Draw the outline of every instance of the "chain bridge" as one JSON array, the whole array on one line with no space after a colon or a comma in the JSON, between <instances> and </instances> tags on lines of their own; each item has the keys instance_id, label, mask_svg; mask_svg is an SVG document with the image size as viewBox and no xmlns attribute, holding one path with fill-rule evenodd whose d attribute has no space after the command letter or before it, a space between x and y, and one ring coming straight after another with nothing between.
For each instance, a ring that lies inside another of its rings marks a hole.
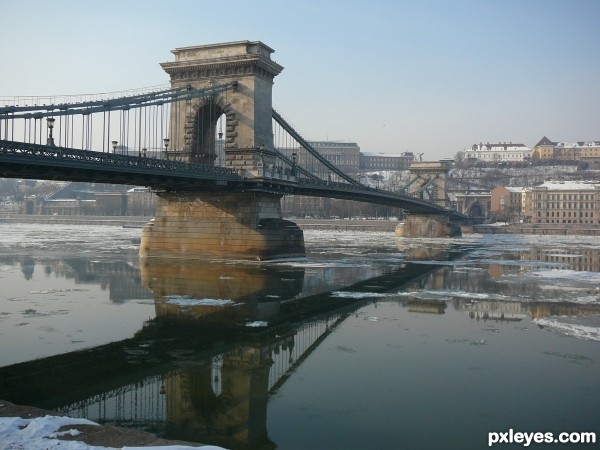
<instances>
[{"instance_id":1,"label":"chain bridge","mask_svg":"<svg viewBox=\"0 0 600 450\"><path fill-rule=\"evenodd\" d=\"M0 176L5 177L123 184L150 187L158 193L157 217L143 229L140 251L141 256L222 256L261 259L305 254L302 231L293 223L282 219L280 201L283 195L301 195L346 199L398 207L413 215L436 217L442 226L461 217L442 203L365 186L321 155L272 105L272 81L284 68L271 59L272 49L257 40L224 43L173 49L175 60L160 64L170 77L170 85L109 94L53 97L23 97L0 101Z\"/></svg>"}]
</instances>

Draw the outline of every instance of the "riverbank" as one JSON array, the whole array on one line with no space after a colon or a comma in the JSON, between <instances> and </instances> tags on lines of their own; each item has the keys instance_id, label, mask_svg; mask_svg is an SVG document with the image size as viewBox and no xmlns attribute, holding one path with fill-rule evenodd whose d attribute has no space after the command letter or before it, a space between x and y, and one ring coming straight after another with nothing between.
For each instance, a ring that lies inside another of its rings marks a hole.
<instances>
[{"instance_id":1,"label":"riverbank","mask_svg":"<svg viewBox=\"0 0 600 450\"><path fill-rule=\"evenodd\" d=\"M145 224L152 219L152 217L132 216L89 216L85 215L71 216L47 215L35 215L12 214L8 215L0 215L0 223L30 223L71 225L99 225L140 228Z\"/></svg>"},{"instance_id":2,"label":"riverbank","mask_svg":"<svg viewBox=\"0 0 600 450\"><path fill-rule=\"evenodd\" d=\"M128 216L72 216L38 215L11 214L0 216L0 223L31 223L54 224L93 225L99 225L140 228L150 221L154 217ZM362 231L388 231L393 232L398 222L390 220L341 220L319 219L289 219L294 222L302 229L316 229Z\"/></svg>"},{"instance_id":3,"label":"riverbank","mask_svg":"<svg viewBox=\"0 0 600 450\"><path fill-rule=\"evenodd\" d=\"M30 223L53 224L90 225L100 225L133 228L141 228L154 217L130 216L56 216L11 214L9 215L0 215L0 223ZM600 236L600 228L587 225L569 224L518 224L503 225L490 224L463 228L463 233L502 234L564 235L577 235ZM378 220L320 219L288 219L296 223L302 230L330 230L394 232L399 222L395 220Z\"/></svg>"},{"instance_id":4,"label":"riverbank","mask_svg":"<svg viewBox=\"0 0 600 450\"><path fill-rule=\"evenodd\" d=\"M478 225L473 227L473 232L485 234L521 234L544 235L560 235L562 236L575 235L600 236L600 227L596 226L572 224L564 225L566 224L521 224L499 225L490 224L492 225Z\"/></svg>"},{"instance_id":5,"label":"riverbank","mask_svg":"<svg viewBox=\"0 0 600 450\"><path fill-rule=\"evenodd\" d=\"M45 427L44 432L56 435L49 441L46 436L42 438L48 443L53 440L65 441L61 447L68 448L66 441L77 441L92 446L100 446L114 448L121 448L125 446L141 447L160 446L166 450L171 446L184 446L208 449L217 449L218 447L178 440L168 440L160 438L153 434L139 430L108 425L101 425L93 424L83 419L66 420L63 418L59 419L56 412L29 406L18 405L0 399L0 421L2 419L18 417L25 419L31 423L37 420L44 423ZM28 430L23 442L29 446L25 448L33 448L34 443L29 442L31 430ZM55 424L57 429L50 432L47 428L50 424ZM46 416L53 416L58 418L52 420ZM70 422L60 427L61 422ZM24 428L23 433L28 429Z\"/></svg>"}]
</instances>

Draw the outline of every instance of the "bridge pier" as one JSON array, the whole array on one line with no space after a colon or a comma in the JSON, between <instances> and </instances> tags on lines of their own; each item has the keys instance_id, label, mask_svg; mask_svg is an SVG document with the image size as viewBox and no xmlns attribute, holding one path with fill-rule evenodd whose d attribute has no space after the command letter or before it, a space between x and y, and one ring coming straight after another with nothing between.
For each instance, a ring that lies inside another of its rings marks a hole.
<instances>
[{"instance_id":1,"label":"bridge pier","mask_svg":"<svg viewBox=\"0 0 600 450\"><path fill-rule=\"evenodd\" d=\"M260 260L305 256L303 232L295 223L282 219L279 195L251 192L239 193L201 193L179 192L159 194L155 219L143 227L140 248L140 255L146 257L179 257L201 259L206 258Z\"/></svg>"},{"instance_id":2,"label":"bridge pier","mask_svg":"<svg viewBox=\"0 0 600 450\"><path fill-rule=\"evenodd\" d=\"M395 234L402 237L424 237L428 238L445 237L458 237L462 235L460 226L450 221L448 215L409 215L403 224L400 224L396 227Z\"/></svg>"}]
</instances>

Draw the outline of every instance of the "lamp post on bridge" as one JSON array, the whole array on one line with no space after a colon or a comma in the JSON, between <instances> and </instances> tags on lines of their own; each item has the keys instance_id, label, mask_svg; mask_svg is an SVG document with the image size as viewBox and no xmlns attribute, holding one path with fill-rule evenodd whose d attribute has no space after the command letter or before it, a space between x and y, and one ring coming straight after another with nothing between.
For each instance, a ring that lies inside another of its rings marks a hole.
<instances>
[{"instance_id":1,"label":"lamp post on bridge","mask_svg":"<svg viewBox=\"0 0 600 450\"><path fill-rule=\"evenodd\" d=\"M296 152L293 152L292 155L292 162L291 175L294 176L296 175L296 160L297 156Z\"/></svg>"},{"instance_id":2,"label":"lamp post on bridge","mask_svg":"<svg viewBox=\"0 0 600 450\"><path fill-rule=\"evenodd\" d=\"M113 154L116 154L116 150L118 142L118 141L114 140L116 141L112 141Z\"/></svg>"},{"instance_id":3,"label":"lamp post on bridge","mask_svg":"<svg viewBox=\"0 0 600 450\"><path fill-rule=\"evenodd\" d=\"M166 160L169 160L168 152L168 148L170 140L169 138L164 138L163 141L164 141L165 153Z\"/></svg>"},{"instance_id":4,"label":"lamp post on bridge","mask_svg":"<svg viewBox=\"0 0 600 450\"><path fill-rule=\"evenodd\" d=\"M49 134L47 140L47 145L50 146L54 146L53 131L55 119L53 118L46 118L47 122L48 132Z\"/></svg>"}]
</instances>

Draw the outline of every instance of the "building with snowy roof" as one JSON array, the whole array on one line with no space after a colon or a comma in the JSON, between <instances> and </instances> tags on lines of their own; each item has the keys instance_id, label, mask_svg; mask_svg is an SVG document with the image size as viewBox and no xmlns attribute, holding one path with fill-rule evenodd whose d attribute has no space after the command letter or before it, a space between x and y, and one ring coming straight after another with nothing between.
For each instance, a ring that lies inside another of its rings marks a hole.
<instances>
[{"instance_id":1,"label":"building with snowy roof","mask_svg":"<svg viewBox=\"0 0 600 450\"><path fill-rule=\"evenodd\" d=\"M552 141L545 136L534 146L532 153L532 158L542 160L574 161L583 162L590 162L600 160L600 141L557 142Z\"/></svg>"},{"instance_id":2,"label":"building with snowy roof","mask_svg":"<svg viewBox=\"0 0 600 450\"><path fill-rule=\"evenodd\" d=\"M600 225L600 183L592 181L548 181L540 185L525 189L524 194L525 201L524 208L525 214L531 223L558 224L569 224Z\"/></svg>"},{"instance_id":3,"label":"building with snowy roof","mask_svg":"<svg viewBox=\"0 0 600 450\"><path fill-rule=\"evenodd\" d=\"M464 151L465 160L470 161L480 161L493 163L496 162L520 162L528 160L531 158L532 150L524 144L502 143L488 143L485 144L481 143L472 145L471 148Z\"/></svg>"}]
</instances>

